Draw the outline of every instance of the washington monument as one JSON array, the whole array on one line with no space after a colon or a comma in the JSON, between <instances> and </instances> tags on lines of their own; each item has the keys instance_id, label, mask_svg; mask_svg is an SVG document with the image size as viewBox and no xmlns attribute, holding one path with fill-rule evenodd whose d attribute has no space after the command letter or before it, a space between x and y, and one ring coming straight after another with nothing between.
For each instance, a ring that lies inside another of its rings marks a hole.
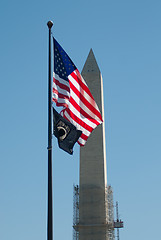
<instances>
[{"instance_id":1,"label":"washington monument","mask_svg":"<svg viewBox=\"0 0 161 240\"><path fill-rule=\"evenodd\" d=\"M109 222L108 215L107 192L106 160L105 136L104 121L104 114L103 91L103 83L101 73L98 66L94 55L92 49L91 49L88 56L82 71L82 75L86 82L98 106L103 118L103 123L96 128L91 134L85 146L80 148L80 165L79 186L75 187L75 194L77 198L78 203L75 209L76 218L74 228L76 232L75 238L81 240L109 240L108 234Z\"/></svg>"}]
</instances>

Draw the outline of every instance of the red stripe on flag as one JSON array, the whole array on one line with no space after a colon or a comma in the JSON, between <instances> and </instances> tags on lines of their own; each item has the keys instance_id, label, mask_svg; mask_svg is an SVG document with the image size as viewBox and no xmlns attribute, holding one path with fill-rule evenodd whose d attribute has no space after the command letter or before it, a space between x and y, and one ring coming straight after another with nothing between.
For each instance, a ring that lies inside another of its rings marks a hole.
<instances>
[{"instance_id":1,"label":"red stripe on flag","mask_svg":"<svg viewBox=\"0 0 161 240\"><path fill-rule=\"evenodd\" d=\"M75 74L75 72L73 72L70 74L81 87L84 91L86 91L87 94L94 100L94 99L88 87L86 87L88 86L84 84L81 78L81 76L78 70L74 70L76 71L78 75Z\"/></svg>"},{"instance_id":2,"label":"red stripe on flag","mask_svg":"<svg viewBox=\"0 0 161 240\"><path fill-rule=\"evenodd\" d=\"M80 146L85 146L79 142L79 140L77 141Z\"/></svg>"},{"instance_id":3,"label":"red stripe on flag","mask_svg":"<svg viewBox=\"0 0 161 240\"><path fill-rule=\"evenodd\" d=\"M66 85L59 82L59 80L58 80L54 78L53 77L53 82L62 89L63 89L70 93L70 88Z\"/></svg>"},{"instance_id":4,"label":"red stripe on flag","mask_svg":"<svg viewBox=\"0 0 161 240\"><path fill-rule=\"evenodd\" d=\"M85 99L85 98L71 82L70 80L70 86L73 91L84 104L88 109L102 121L102 118L100 112L95 108L94 108L92 104Z\"/></svg>"},{"instance_id":5,"label":"red stripe on flag","mask_svg":"<svg viewBox=\"0 0 161 240\"><path fill-rule=\"evenodd\" d=\"M93 128L88 125L79 118L68 108L64 110L66 110L66 111L75 122L79 125L86 129L87 131L92 132L93 130Z\"/></svg>"},{"instance_id":6,"label":"red stripe on flag","mask_svg":"<svg viewBox=\"0 0 161 240\"><path fill-rule=\"evenodd\" d=\"M59 98L64 99L70 100L69 99L69 97L65 95L58 92L57 90L53 88L53 93L57 94Z\"/></svg>"},{"instance_id":7,"label":"red stripe on flag","mask_svg":"<svg viewBox=\"0 0 161 240\"><path fill-rule=\"evenodd\" d=\"M57 99L53 98L52 97L52 101L56 103L56 106L60 107L64 107L68 108L68 104L66 103L61 103L57 102Z\"/></svg>"},{"instance_id":8,"label":"red stripe on flag","mask_svg":"<svg viewBox=\"0 0 161 240\"><path fill-rule=\"evenodd\" d=\"M86 137L86 135L82 133L80 137L84 140L87 141L88 137L87 135Z\"/></svg>"},{"instance_id":9,"label":"red stripe on flag","mask_svg":"<svg viewBox=\"0 0 161 240\"><path fill-rule=\"evenodd\" d=\"M98 125L100 124L98 121L92 118L91 117L91 116L84 111L76 102L71 96L70 98L70 102L74 107L75 108L76 108L79 113L80 111L80 115L81 114L90 121L95 124Z\"/></svg>"}]
</instances>

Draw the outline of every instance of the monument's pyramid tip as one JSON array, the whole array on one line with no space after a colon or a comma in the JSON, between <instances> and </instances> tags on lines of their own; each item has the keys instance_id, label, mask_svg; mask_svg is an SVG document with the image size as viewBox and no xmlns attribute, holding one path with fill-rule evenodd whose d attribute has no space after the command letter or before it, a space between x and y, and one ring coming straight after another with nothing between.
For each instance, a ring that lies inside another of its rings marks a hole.
<instances>
[{"instance_id":1,"label":"monument's pyramid tip","mask_svg":"<svg viewBox=\"0 0 161 240\"><path fill-rule=\"evenodd\" d=\"M95 57L93 52L92 48L91 48L86 61L83 68L82 72L82 76L83 74L92 73L100 73L100 69L99 68Z\"/></svg>"}]
</instances>

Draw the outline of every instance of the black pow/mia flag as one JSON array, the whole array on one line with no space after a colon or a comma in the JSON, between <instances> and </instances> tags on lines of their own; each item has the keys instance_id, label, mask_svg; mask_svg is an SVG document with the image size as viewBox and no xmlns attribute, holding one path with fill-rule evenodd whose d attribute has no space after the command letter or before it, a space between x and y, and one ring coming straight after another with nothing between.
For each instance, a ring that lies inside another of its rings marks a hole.
<instances>
[{"instance_id":1,"label":"black pow/mia flag","mask_svg":"<svg viewBox=\"0 0 161 240\"><path fill-rule=\"evenodd\" d=\"M53 108L53 119L54 125L53 123L54 128L53 130L54 134L57 138L58 139L58 143L59 147L70 154L73 154L73 149L74 145L77 141L81 135L82 133L82 131L76 129L76 127L63 117Z\"/></svg>"}]
</instances>

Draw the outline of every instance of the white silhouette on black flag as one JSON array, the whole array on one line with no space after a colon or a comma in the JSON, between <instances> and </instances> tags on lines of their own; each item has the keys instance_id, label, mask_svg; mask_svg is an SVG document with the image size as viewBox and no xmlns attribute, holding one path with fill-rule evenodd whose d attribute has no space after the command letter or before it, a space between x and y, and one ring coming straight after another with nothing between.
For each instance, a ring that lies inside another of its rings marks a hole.
<instances>
[{"instance_id":1,"label":"white silhouette on black flag","mask_svg":"<svg viewBox=\"0 0 161 240\"><path fill-rule=\"evenodd\" d=\"M78 140L82 133L82 131L76 129L76 127L63 117L53 108L53 117L54 125L53 123L54 129L54 134L57 138L58 139L58 143L59 147L70 154L73 154L73 149L74 145Z\"/></svg>"}]
</instances>

